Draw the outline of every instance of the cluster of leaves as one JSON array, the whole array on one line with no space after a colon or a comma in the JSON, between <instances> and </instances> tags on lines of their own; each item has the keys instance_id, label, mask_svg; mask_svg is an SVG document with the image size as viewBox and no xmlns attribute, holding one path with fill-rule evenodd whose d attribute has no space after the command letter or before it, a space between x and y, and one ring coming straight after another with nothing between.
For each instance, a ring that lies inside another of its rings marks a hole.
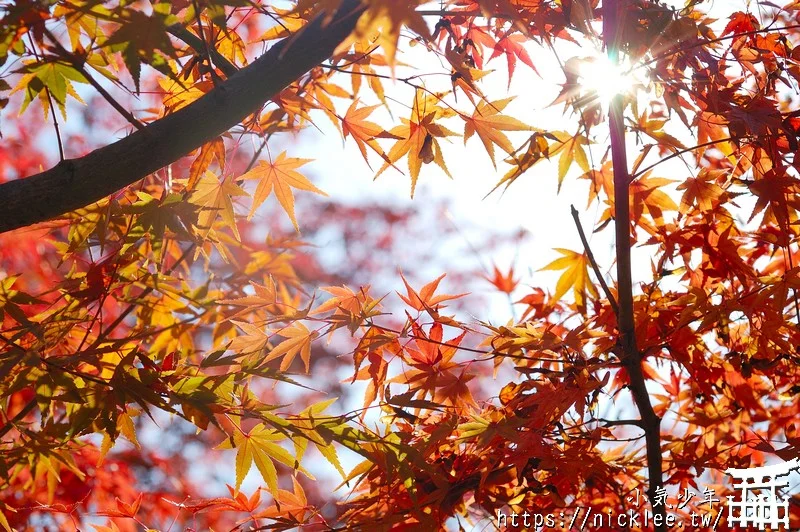
<instances>
[{"instance_id":1,"label":"cluster of leaves","mask_svg":"<svg viewBox=\"0 0 800 532\"><path fill-rule=\"evenodd\" d=\"M295 213L295 195L325 195L304 173L309 159L269 148L324 117L382 172L408 172L413 196L420 174L432 164L449 175L443 145L448 139L477 137L494 165L499 154L509 168L494 186L508 188L536 164L557 157L559 185L576 165L589 187L588 203L603 206L596 230L621 223L631 242L651 249L653 276L637 285L631 308L643 376L653 385L653 409L665 422L661 432L665 483L683 489L711 485L724 495L723 470L797 456L800 445L798 262L798 110L789 95L800 81L795 43L800 10L795 4L769 10L770 21L737 11L719 29L695 1L679 13L649 0L624 2L620 49L649 72L649 91L623 101L641 149L630 174L630 224L616 220L612 161L589 157L603 127L605 110L565 64L566 84L556 101L574 111L571 131L542 131L505 112L511 98L489 98L482 87L491 60L504 57L510 79L519 63L536 70L529 47L593 42L600 10L589 1L453 0L437 3L370 0L355 29L326 64L314 68L230 132L130 188L49 223L0 237L0 453L0 528L83 526L92 514L109 518L98 530L183 527L443 528L452 519L476 522L502 511L558 511L568 505L624 512L630 494L648 483L639 420L608 419L608 405L627 400L636 379L621 350L618 301L588 249L566 250L544 269L562 272L553 290L521 288L512 271L495 270L489 280L501 294L518 294L522 317L500 326L455 312L463 299L443 275L420 283L400 278L399 300L356 279L374 258L363 252L357 267L328 272L316 252L296 237L273 229L266 238L260 214L273 197L294 228L322 232L329 223L367 250L396 250L392 227L408 222L408 213L383 210L384 234L376 234L374 214L329 204L315 216ZM193 103L251 60L259 44L293 38L315 17L333 18L343 1L299 1L286 11L267 2L215 1L135 2L14 2L2 12L0 62L10 65L0 85L13 109L29 116L37 99L63 150L61 125L89 90L128 127L138 129ZM204 467L192 449L235 466L229 494L210 498L186 473ZM38 168L32 135L20 124L18 147L0 147L0 179L23 177ZM411 42L442 61L446 82L442 87L415 74L403 77L400 51ZM350 490L332 511L328 492L309 482L317 452ZM691 177L677 180L680 202L666 190L677 181L658 176L653 158L688 158ZM405 108L395 105L383 86L390 80L412 91ZM353 409L316 389L345 396L357 381L365 392ZM395 127L381 126L372 115L378 108L404 112ZM691 148L666 128L672 115L690 130ZM251 469L264 481L252 493L241 491ZM753 199L747 222L737 219L745 198ZM132 104L136 96L154 100L151 109ZM345 469L342 452L362 461ZM800 521L799 505L792 505L792 524Z\"/></svg>"}]
</instances>

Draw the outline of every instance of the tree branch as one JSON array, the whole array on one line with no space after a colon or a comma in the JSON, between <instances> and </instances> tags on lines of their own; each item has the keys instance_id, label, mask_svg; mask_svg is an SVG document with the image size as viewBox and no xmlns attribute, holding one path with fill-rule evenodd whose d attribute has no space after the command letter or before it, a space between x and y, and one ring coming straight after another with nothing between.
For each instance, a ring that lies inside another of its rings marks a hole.
<instances>
[{"instance_id":1,"label":"tree branch","mask_svg":"<svg viewBox=\"0 0 800 532\"><path fill-rule=\"evenodd\" d=\"M134 115L113 98L109 92L98 82L94 79L85 67L84 62L62 46L56 37L45 27L44 32L63 59L65 60L83 75L92 86L112 107L132 125L138 129L143 129L145 126L133 116Z\"/></svg>"},{"instance_id":2,"label":"tree branch","mask_svg":"<svg viewBox=\"0 0 800 532\"><path fill-rule=\"evenodd\" d=\"M187 29L181 24L175 24L167 27L168 32L185 43L196 52L199 54L207 54L213 62L213 65L220 69L228 78L232 77L239 69L213 47L209 47L207 42L201 39Z\"/></svg>"},{"instance_id":3,"label":"tree branch","mask_svg":"<svg viewBox=\"0 0 800 532\"><path fill-rule=\"evenodd\" d=\"M253 113L292 82L330 56L338 45L350 34L365 8L359 0L345 0L330 22L323 24L324 14L311 22L301 33L274 45L268 52L199 99L183 108L114 143L98 149L81 158L64 160L50 170L22 179L0 184L0 198L4 207L0 213L0 233L47 220L97 201L149 175L220 135Z\"/></svg>"},{"instance_id":4,"label":"tree branch","mask_svg":"<svg viewBox=\"0 0 800 532\"><path fill-rule=\"evenodd\" d=\"M19 412L2 427L0 427L0 438L4 437L4 436L14 428L16 424L20 423L37 405L36 397L27 403Z\"/></svg>"},{"instance_id":5,"label":"tree branch","mask_svg":"<svg viewBox=\"0 0 800 532\"><path fill-rule=\"evenodd\" d=\"M593 269L615 315L619 315L618 305L605 280L600 270L581 225L578 212L574 205L571 205L571 214L579 234L580 238L589 261Z\"/></svg>"},{"instance_id":6,"label":"tree branch","mask_svg":"<svg viewBox=\"0 0 800 532\"><path fill-rule=\"evenodd\" d=\"M640 425L644 432L649 483L648 491L654 516L654 531L667 532L665 506L652 504L663 483L660 426L661 420L655 412L651 403L642 366L643 357L637 346L635 330L631 258L631 233L629 195L630 178L628 168L625 140L624 115L624 97L618 94L612 100L609 111L609 119L614 187L615 229L618 295L619 357L629 376L631 393L640 415ZM620 24L626 0L604 0L603 35L609 59L616 64L620 61L618 45L622 28Z\"/></svg>"},{"instance_id":7,"label":"tree branch","mask_svg":"<svg viewBox=\"0 0 800 532\"><path fill-rule=\"evenodd\" d=\"M641 420L613 420L599 419L598 421L603 422L603 427L607 428L611 428L621 426L635 426L643 429L643 425Z\"/></svg>"}]
</instances>

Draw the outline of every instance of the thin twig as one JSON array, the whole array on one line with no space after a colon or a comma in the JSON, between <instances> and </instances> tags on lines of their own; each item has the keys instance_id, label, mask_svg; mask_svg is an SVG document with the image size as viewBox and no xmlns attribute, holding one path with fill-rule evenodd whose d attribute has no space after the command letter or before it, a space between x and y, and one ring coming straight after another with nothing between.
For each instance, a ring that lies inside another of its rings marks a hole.
<instances>
[{"instance_id":1,"label":"thin twig","mask_svg":"<svg viewBox=\"0 0 800 532\"><path fill-rule=\"evenodd\" d=\"M207 40L201 18L200 9L197 0L192 1L195 13L195 17L198 28L199 38L202 43L203 47L202 51L208 64L209 71L212 81L212 83L216 88L218 76L214 70L214 63L211 56L209 42L211 38L211 30L209 27L209 35Z\"/></svg>"},{"instance_id":2,"label":"thin twig","mask_svg":"<svg viewBox=\"0 0 800 532\"><path fill-rule=\"evenodd\" d=\"M124 321L127 317L136 307L136 303L131 303L105 330L100 332L97 338L90 347L89 349L93 349L99 346L112 331ZM189 255L196 246L196 244L193 244L188 247L172 266L166 271L167 275L171 274ZM137 299L142 299L151 293L156 288L153 286L149 286L143 290Z\"/></svg>"},{"instance_id":3,"label":"thin twig","mask_svg":"<svg viewBox=\"0 0 800 532\"><path fill-rule=\"evenodd\" d=\"M571 205L571 213L585 251L595 274L604 292L615 315L619 316L619 307L602 274L590 247L581 224L580 221L578 212L574 205Z\"/></svg>"},{"instance_id":4,"label":"thin twig","mask_svg":"<svg viewBox=\"0 0 800 532\"><path fill-rule=\"evenodd\" d=\"M122 116L131 124L138 129L143 129L145 126L138 120L107 91L98 81L93 78L85 67L85 61L65 49L52 33L46 28L44 28L44 33L56 48L59 54L67 61L69 65L79 71L99 94Z\"/></svg>"},{"instance_id":5,"label":"thin twig","mask_svg":"<svg viewBox=\"0 0 800 532\"><path fill-rule=\"evenodd\" d=\"M742 140L748 138L748 136L741 137L731 137L714 140L703 143L687 148L679 150L651 164L631 175L629 179L629 183L661 164L666 162L672 159L701 148L714 145L719 143L737 140Z\"/></svg>"},{"instance_id":6,"label":"thin twig","mask_svg":"<svg viewBox=\"0 0 800 532\"><path fill-rule=\"evenodd\" d=\"M635 426L643 429L644 428L643 424L641 420L611 420L601 419L597 421L602 422L604 427L609 428L619 426Z\"/></svg>"},{"instance_id":7,"label":"thin twig","mask_svg":"<svg viewBox=\"0 0 800 532\"><path fill-rule=\"evenodd\" d=\"M49 104L58 145L60 159L61 163L65 160L65 156L62 139L52 96L49 89L46 85L44 88ZM34 56L39 63L40 58L35 46L33 39L29 33L29 38Z\"/></svg>"},{"instance_id":8,"label":"thin twig","mask_svg":"<svg viewBox=\"0 0 800 532\"><path fill-rule=\"evenodd\" d=\"M242 173L246 173L252 169L263 151L267 145L270 137L271 137L271 133L264 137L261 144L257 150L253 154L250 161L245 169Z\"/></svg>"},{"instance_id":9,"label":"thin twig","mask_svg":"<svg viewBox=\"0 0 800 532\"><path fill-rule=\"evenodd\" d=\"M138 129L142 129L146 126L137 119L115 99L111 95L100 83L95 80L83 66L78 66L80 64L72 63L103 98L122 116L133 126Z\"/></svg>"},{"instance_id":10,"label":"thin twig","mask_svg":"<svg viewBox=\"0 0 800 532\"><path fill-rule=\"evenodd\" d=\"M21 410L0 429L0 438L4 437L7 433L11 431L14 426L21 421L34 409L37 404L36 399L32 399Z\"/></svg>"}]
</instances>

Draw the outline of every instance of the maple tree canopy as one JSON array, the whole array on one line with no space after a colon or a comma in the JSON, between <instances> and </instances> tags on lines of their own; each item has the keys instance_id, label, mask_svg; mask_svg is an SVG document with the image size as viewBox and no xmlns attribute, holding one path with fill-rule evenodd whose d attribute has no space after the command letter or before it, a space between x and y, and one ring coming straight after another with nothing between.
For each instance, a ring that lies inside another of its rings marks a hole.
<instances>
[{"instance_id":1,"label":"maple tree canopy","mask_svg":"<svg viewBox=\"0 0 800 532\"><path fill-rule=\"evenodd\" d=\"M653 0L292 0L190 0L134 2L23 0L0 7L0 530L376 530L503 529L585 518L595 530L622 521L592 518L651 515L624 523L628 529L667 531L667 518L688 530L736 530L725 503L738 494L725 471L788 461L800 455L800 179L800 3L690 1L677 6ZM449 219L448 205L426 195L427 177L447 175L453 203L463 196L465 173L484 164L494 175L482 182L480 194L568 195L573 207L538 228L565 237L555 250L541 249L534 239ZM330 130L339 136L354 173L405 175L414 205L342 203L353 182L333 183L314 173L331 153L308 147ZM786 505L784 529L800 530L800 489L779 492ZM547 259L501 266L497 258L515 247ZM511 306L503 315L487 311L498 297Z\"/></svg>"}]
</instances>

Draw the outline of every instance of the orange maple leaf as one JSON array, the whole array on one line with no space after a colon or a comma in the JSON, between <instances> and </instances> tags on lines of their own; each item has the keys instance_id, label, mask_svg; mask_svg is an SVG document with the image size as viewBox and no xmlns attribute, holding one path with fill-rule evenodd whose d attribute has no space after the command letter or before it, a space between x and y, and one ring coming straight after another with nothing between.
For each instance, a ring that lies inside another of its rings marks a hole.
<instances>
[{"instance_id":1,"label":"orange maple leaf","mask_svg":"<svg viewBox=\"0 0 800 532\"><path fill-rule=\"evenodd\" d=\"M513 144L502 131L529 131L533 129L517 119L500 113L514 98L507 98L491 102L482 102L478 104L472 116L468 117L461 115L465 122L464 139L465 143L473 134L477 134L481 140L495 167L494 144L498 145L501 149L510 154L514 152Z\"/></svg>"},{"instance_id":2,"label":"orange maple leaf","mask_svg":"<svg viewBox=\"0 0 800 532\"><path fill-rule=\"evenodd\" d=\"M715 176L704 169L696 178L691 177L687 179L676 188L684 191L680 205L680 209L682 213L687 213L692 206L696 204L699 210L704 212L713 210L716 204L727 198L726 192L718 185L714 182Z\"/></svg>"},{"instance_id":3,"label":"orange maple leaf","mask_svg":"<svg viewBox=\"0 0 800 532\"><path fill-rule=\"evenodd\" d=\"M455 295L445 294L433 296L440 282L447 274L443 274L423 287L419 292L415 291L408 283L404 276L400 274L407 290L407 297L398 293L399 297L409 306L418 311L428 310L433 309L441 303L445 301L457 299L467 295L464 293Z\"/></svg>"},{"instance_id":4,"label":"orange maple leaf","mask_svg":"<svg viewBox=\"0 0 800 532\"><path fill-rule=\"evenodd\" d=\"M299 322L295 322L290 326L276 332L287 339L274 347L265 358L264 363L283 356L280 368L281 371L286 371L290 366L296 355L299 354L304 364L306 373L308 373L310 366L310 353L312 341L320 335L316 330L310 331L306 326Z\"/></svg>"},{"instance_id":5,"label":"orange maple leaf","mask_svg":"<svg viewBox=\"0 0 800 532\"><path fill-rule=\"evenodd\" d=\"M241 176L242 180L258 179L259 182L253 197L253 204L247 220L251 219L255 211L274 189L277 199L290 218L296 230L300 230L294 213L294 196L291 187L313 192L327 197L325 192L319 189L295 169L308 163L312 159L290 158L286 157L286 152L282 152L274 161L260 161L256 167Z\"/></svg>"},{"instance_id":6,"label":"orange maple leaf","mask_svg":"<svg viewBox=\"0 0 800 532\"><path fill-rule=\"evenodd\" d=\"M519 279L514 279L514 270L513 266L509 268L507 274L502 273L495 264L493 267L493 277L485 276L483 277L494 285L499 291L507 294L511 294L519 283Z\"/></svg>"},{"instance_id":7,"label":"orange maple leaf","mask_svg":"<svg viewBox=\"0 0 800 532\"><path fill-rule=\"evenodd\" d=\"M348 109L344 117L341 118L343 139L351 136L356 143L364 159L368 162L366 149L367 145L387 162L392 163L375 139L378 138L389 138L398 139L403 138L384 130L384 128L377 124L365 119L380 105L357 107L358 100L354 100Z\"/></svg>"}]
</instances>

